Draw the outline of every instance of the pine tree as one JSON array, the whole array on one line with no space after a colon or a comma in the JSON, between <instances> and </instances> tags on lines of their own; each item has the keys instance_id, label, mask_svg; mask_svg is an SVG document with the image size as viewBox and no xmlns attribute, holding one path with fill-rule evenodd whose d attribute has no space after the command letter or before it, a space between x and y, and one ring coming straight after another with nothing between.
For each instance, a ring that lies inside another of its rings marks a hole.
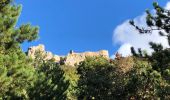
<instances>
[{"instance_id":1,"label":"pine tree","mask_svg":"<svg viewBox=\"0 0 170 100\"><path fill-rule=\"evenodd\" d=\"M146 19L147 29L145 28L141 28L138 26L134 24L136 23L132 20L131 22L130 20L130 24L136 28L139 32L139 33L144 34L152 33L154 31L158 31L159 35L167 38L167 40L170 46L170 10L165 9L160 6L159 6L157 2L155 2L154 1L153 6L156 12L155 14L151 14L149 10L146 10L146 15L147 13ZM170 62L170 49L168 48L164 49L162 45L163 44L158 44L151 42L149 43L151 47L154 51L151 56L148 57L151 62L152 62L153 66L154 69L162 72L166 69L169 68ZM134 54L135 57L137 55L133 53L135 51L133 49L132 53Z\"/></svg>"},{"instance_id":2,"label":"pine tree","mask_svg":"<svg viewBox=\"0 0 170 100\"><path fill-rule=\"evenodd\" d=\"M28 93L27 94L29 88L33 86L34 82L34 77L35 71L33 67L31 66L31 62L30 60L25 54L22 50L20 46L23 42L27 41L29 42L35 40L38 36L38 27L33 27L29 24L24 24L17 28L16 25L18 19L21 11L21 5L15 5L12 0L1 0L0 3L0 73L0 79L1 77L0 84L0 98L3 99L27 99L29 98Z\"/></svg>"},{"instance_id":3,"label":"pine tree","mask_svg":"<svg viewBox=\"0 0 170 100\"><path fill-rule=\"evenodd\" d=\"M153 5L155 12L155 14L151 14L149 10L146 10L146 14L147 14L146 18L147 30L146 28L142 28L136 25L134 21L130 21L130 24L136 28L139 32L141 34L149 34L153 32L154 31L158 31L159 35L167 38L167 42L168 42L170 46L170 10L168 10L160 6L159 6L157 2L154 2ZM170 86L170 53L170 49L168 48L163 48L162 44L159 44L151 42L149 44L154 51L151 55L147 55L146 57L152 65L152 68L160 73L161 73L161 75L167 83L165 83L163 87L160 90L163 92L160 92L162 98L165 99L169 99L170 97L170 90L169 92ZM132 52L137 58L136 53L135 55L133 50Z\"/></svg>"}]
</instances>

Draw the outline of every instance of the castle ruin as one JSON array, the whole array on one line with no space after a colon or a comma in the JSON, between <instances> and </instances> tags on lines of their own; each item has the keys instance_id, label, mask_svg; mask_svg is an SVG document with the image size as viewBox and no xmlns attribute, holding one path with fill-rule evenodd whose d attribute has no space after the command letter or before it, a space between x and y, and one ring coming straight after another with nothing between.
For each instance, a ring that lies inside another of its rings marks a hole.
<instances>
[{"instance_id":1,"label":"castle ruin","mask_svg":"<svg viewBox=\"0 0 170 100\"><path fill-rule=\"evenodd\" d=\"M103 50L96 52L90 52L76 53L72 50L67 54L69 55L64 56L64 60L64 64L66 65L73 66L78 65L80 62L85 60L87 56L88 57L103 57L107 59L109 59L109 54L107 50ZM43 57L44 55L43 60L47 60L54 59L54 60L56 63L60 63L61 60L63 60L62 58L63 58L62 56L54 55L50 52L45 51L45 46L41 44L41 45L30 47L28 50L28 57L29 55L32 59L36 59L35 58L36 53L41 52L41 53Z\"/></svg>"}]
</instances>

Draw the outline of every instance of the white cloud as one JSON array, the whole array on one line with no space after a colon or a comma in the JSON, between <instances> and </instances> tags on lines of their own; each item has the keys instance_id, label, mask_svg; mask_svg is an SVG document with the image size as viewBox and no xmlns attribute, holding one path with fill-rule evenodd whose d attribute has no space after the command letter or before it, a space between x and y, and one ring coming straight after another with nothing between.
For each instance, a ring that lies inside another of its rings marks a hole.
<instances>
[{"instance_id":1,"label":"white cloud","mask_svg":"<svg viewBox=\"0 0 170 100\"><path fill-rule=\"evenodd\" d=\"M130 47L131 49L132 45L128 43L123 43L125 44L122 44L118 50L116 51L122 54L120 55L127 57L125 56L130 56L131 54ZM111 58L114 59L115 57L115 55L112 55Z\"/></svg>"},{"instance_id":2,"label":"white cloud","mask_svg":"<svg viewBox=\"0 0 170 100\"><path fill-rule=\"evenodd\" d=\"M164 47L169 47L167 39L164 37L160 37L160 34L159 36L158 31L155 31L151 34L142 34L141 36L137 30L136 31L134 27L129 24L129 20L126 21L121 24L117 26L113 33L113 39L112 37L114 45L118 44L121 45L119 49L117 51L123 55L123 56L127 56L131 54L130 47L132 46L137 49L140 48L144 50L147 50L148 53L150 53L153 51L150 48L149 44L148 43L152 41L153 42L157 43L161 43ZM146 23L145 17L146 19L146 14L142 14L142 15L135 18L134 20L137 25L145 27L146 25L145 21ZM168 2L165 8L170 9L170 2ZM114 57L113 55L112 57Z\"/></svg>"},{"instance_id":3,"label":"white cloud","mask_svg":"<svg viewBox=\"0 0 170 100\"><path fill-rule=\"evenodd\" d=\"M170 2L168 2L165 7L166 9L170 10Z\"/></svg>"},{"instance_id":4,"label":"white cloud","mask_svg":"<svg viewBox=\"0 0 170 100\"><path fill-rule=\"evenodd\" d=\"M120 52L123 56L127 56L131 55L130 51L131 53L130 48L133 46L131 44L127 43L123 44L118 50L118 52Z\"/></svg>"}]
</instances>

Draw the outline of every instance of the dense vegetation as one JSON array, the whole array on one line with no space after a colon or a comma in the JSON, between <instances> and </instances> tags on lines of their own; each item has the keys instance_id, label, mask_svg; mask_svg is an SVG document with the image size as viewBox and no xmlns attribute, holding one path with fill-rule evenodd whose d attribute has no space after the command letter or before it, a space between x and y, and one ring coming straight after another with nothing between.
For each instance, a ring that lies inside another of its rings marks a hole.
<instances>
[{"instance_id":1,"label":"dense vegetation","mask_svg":"<svg viewBox=\"0 0 170 100\"><path fill-rule=\"evenodd\" d=\"M16 5L10 0L1 0L0 3L0 99L16 99L39 100L43 99L48 100L66 100L89 100L93 99L100 100L127 100L125 99L135 100L148 99L146 100L159 99L170 99L170 49L168 48L163 49L163 46L160 44L150 43L151 47L155 51L150 55L146 54L140 48L138 54L132 46L131 50L134 56L130 57L117 59L113 60L109 60L105 58L100 57L96 57L88 58L75 67L57 64L52 59L48 61L44 61L42 56L37 51L35 59L32 59L27 56L25 52L22 51L21 46L22 42L30 42L38 38L38 27L31 26L30 24L26 24L19 26L21 27L16 28L16 24L19 17L21 10L21 5ZM134 26L141 34L153 32L156 29L160 31L159 34L162 36L166 36L170 45L170 11L166 10L158 5L157 3L154 3L154 7L156 11L155 15L152 15L148 10L146 11L147 15L146 22L149 28L145 30L146 29L136 26L134 21L130 21L130 24Z\"/></svg>"}]
</instances>

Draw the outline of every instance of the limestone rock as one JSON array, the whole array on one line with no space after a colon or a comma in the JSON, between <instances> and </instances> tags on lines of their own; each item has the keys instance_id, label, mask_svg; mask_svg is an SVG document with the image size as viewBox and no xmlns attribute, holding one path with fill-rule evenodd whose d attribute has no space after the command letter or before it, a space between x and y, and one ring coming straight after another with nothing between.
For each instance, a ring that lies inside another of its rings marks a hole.
<instances>
[{"instance_id":1,"label":"limestone rock","mask_svg":"<svg viewBox=\"0 0 170 100\"><path fill-rule=\"evenodd\" d=\"M56 55L54 55L53 58L55 62L60 62L60 56Z\"/></svg>"},{"instance_id":2,"label":"limestone rock","mask_svg":"<svg viewBox=\"0 0 170 100\"><path fill-rule=\"evenodd\" d=\"M29 56L33 59L35 59L36 55L42 56L40 57L44 60L49 60L53 59L55 62L59 62L60 61L60 57L56 55L54 55L50 52L49 51L45 51L45 46L41 44L40 45L31 47L28 49L28 56Z\"/></svg>"},{"instance_id":3,"label":"limestone rock","mask_svg":"<svg viewBox=\"0 0 170 100\"><path fill-rule=\"evenodd\" d=\"M35 54L38 52L44 53L45 49L44 45L40 44L41 45L30 47L28 50L28 56L32 58L33 59L35 59Z\"/></svg>"}]
</instances>

